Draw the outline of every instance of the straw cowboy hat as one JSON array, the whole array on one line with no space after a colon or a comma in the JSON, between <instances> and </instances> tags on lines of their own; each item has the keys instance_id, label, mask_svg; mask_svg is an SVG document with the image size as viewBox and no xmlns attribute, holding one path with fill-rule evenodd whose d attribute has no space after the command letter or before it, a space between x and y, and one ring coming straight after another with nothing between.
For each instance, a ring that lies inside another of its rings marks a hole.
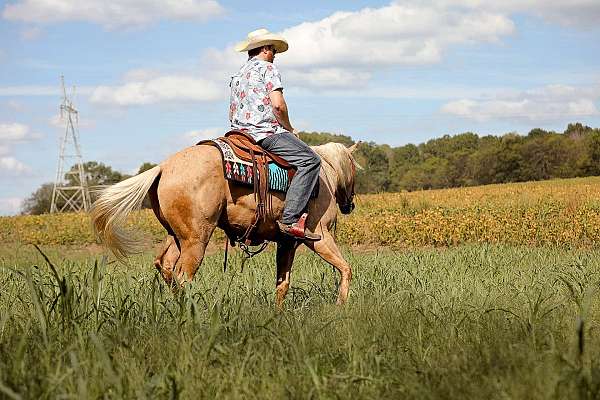
<instances>
[{"instance_id":1,"label":"straw cowboy hat","mask_svg":"<svg viewBox=\"0 0 600 400\"><path fill-rule=\"evenodd\" d=\"M239 52L246 52L253 49L268 45L273 45L275 48L277 53L282 53L288 50L288 42L281 36L270 32L266 29L262 28L251 32L247 35L247 39L235 45L235 50Z\"/></svg>"}]
</instances>

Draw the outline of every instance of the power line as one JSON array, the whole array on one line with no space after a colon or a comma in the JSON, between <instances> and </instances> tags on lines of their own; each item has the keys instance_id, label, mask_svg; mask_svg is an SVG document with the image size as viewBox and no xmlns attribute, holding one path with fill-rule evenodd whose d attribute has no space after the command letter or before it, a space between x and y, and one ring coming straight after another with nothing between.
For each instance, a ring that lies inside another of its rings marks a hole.
<instances>
[{"instance_id":1,"label":"power line","mask_svg":"<svg viewBox=\"0 0 600 400\"><path fill-rule=\"evenodd\" d=\"M70 211L79 212L83 211L87 212L90 208L90 198L88 185L83 165L83 161L80 144L78 126L79 114L72 101L75 89L73 88L70 99L67 95L64 82L64 76L61 76L61 80L63 95L63 99L60 109L61 120L65 121L65 130L60 142L58 164L52 197L50 212L53 213ZM65 173L66 161L74 158L74 163Z\"/></svg>"}]
</instances>

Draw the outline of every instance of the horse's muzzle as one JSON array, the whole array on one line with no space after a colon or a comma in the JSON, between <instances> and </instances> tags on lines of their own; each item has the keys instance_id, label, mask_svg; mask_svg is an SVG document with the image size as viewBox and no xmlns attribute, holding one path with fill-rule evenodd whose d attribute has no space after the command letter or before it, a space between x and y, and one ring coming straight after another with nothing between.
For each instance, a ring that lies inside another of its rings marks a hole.
<instances>
[{"instance_id":1,"label":"horse's muzzle","mask_svg":"<svg viewBox=\"0 0 600 400\"><path fill-rule=\"evenodd\" d=\"M350 202L339 206L341 213L346 215L351 213L354 210L355 206L354 202Z\"/></svg>"}]
</instances>

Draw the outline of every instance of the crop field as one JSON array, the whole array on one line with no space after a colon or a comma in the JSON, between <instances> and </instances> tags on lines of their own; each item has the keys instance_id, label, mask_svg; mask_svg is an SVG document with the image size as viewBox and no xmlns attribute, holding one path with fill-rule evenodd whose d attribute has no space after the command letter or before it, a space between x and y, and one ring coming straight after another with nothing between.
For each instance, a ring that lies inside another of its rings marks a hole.
<instances>
[{"instance_id":1,"label":"crop field","mask_svg":"<svg viewBox=\"0 0 600 400\"><path fill-rule=\"evenodd\" d=\"M485 186L468 188L390 194L360 195L357 200L357 209L349 216L340 216L336 234L339 241L348 245L383 246L394 248L411 248L415 246L448 246L469 243L491 243L590 247L600 243L600 177ZM61 214L55 215L0 217L0 243L14 242L43 244L83 245L95 242L87 214ZM130 225L145 234L146 238L156 242L164 238L164 231L149 209L132 214ZM223 241L223 236L218 230L215 239Z\"/></svg>"},{"instance_id":2,"label":"crop field","mask_svg":"<svg viewBox=\"0 0 600 400\"><path fill-rule=\"evenodd\" d=\"M186 398L268 399L272 398L535 399L594 399L600 397L600 251L596 239L600 233L600 178L580 179L423 192L361 196L356 213L340 219L336 233L354 273L349 302L341 307L334 305L337 294L337 274L310 251L300 251L294 265L290 292L281 312L274 307L274 253L272 248L243 264L240 254L233 251L227 271L223 271L223 251L212 251L186 290L173 295L153 269L151 248L121 265L94 245L85 215L0 218L0 398ZM160 240L162 233L144 210L130 220L153 240Z\"/></svg>"}]
</instances>

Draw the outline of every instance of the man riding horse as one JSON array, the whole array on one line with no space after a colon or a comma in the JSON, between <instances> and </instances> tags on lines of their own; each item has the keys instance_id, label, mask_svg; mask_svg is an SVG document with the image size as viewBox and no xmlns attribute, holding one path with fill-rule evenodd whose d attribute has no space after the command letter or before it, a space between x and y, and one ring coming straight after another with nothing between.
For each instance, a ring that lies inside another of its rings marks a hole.
<instances>
[{"instance_id":1,"label":"man riding horse","mask_svg":"<svg viewBox=\"0 0 600 400\"><path fill-rule=\"evenodd\" d=\"M229 116L231 128L251 135L255 142L267 151L277 154L297 169L296 173L288 189L282 217L277 223L281 232L297 239L318 240L322 238L318 235L307 231L297 224L307 207L311 194L319 178L321 159L308 145L298 138L297 132L290 123L287 106L283 94L283 87L280 74L273 63L276 54L287 51L288 45L284 38L265 29L259 29L248 34L247 39L236 46L238 52L248 52L248 60L232 78L230 84L231 90Z\"/></svg>"},{"instance_id":2,"label":"man riding horse","mask_svg":"<svg viewBox=\"0 0 600 400\"><path fill-rule=\"evenodd\" d=\"M351 267L339 250L332 232L336 223L338 210L347 215L354 209L354 186L357 164L352 155L359 143L347 148L339 143L329 143L311 148L296 137L288 117L279 75L272 62L276 53L288 49L285 40L264 30L252 32L238 50L249 51L249 60L232 79L231 121L233 129L244 130L264 148L276 153L298 169L287 194L268 191L268 210L263 219L257 220L256 214L260 204L253 188L228 180L224 171L224 156L216 146L202 144L188 147L170 156L149 170L104 189L93 206L91 216L96 234L119 259L138 251L142 241L125 228L129 214L140 207L146 195L150 200L154 214L167 233L167 237L157 255L154 264L167 284L179 287L192 280L203 260L207 246L214 231L218 226L232 241L250 231L249 243L275 242L277 246L276 257L276 303L280 308L289 289L292 266L297 247L304 244L338 270L340 277L337 302L341 304L347 300L352 276ZM319 187L316 197L308 200L318 179ZM319 235L301 230L304 223L308 230ZM311 215L305 220L304 210Z\"/></svg>"}]
</instances>

